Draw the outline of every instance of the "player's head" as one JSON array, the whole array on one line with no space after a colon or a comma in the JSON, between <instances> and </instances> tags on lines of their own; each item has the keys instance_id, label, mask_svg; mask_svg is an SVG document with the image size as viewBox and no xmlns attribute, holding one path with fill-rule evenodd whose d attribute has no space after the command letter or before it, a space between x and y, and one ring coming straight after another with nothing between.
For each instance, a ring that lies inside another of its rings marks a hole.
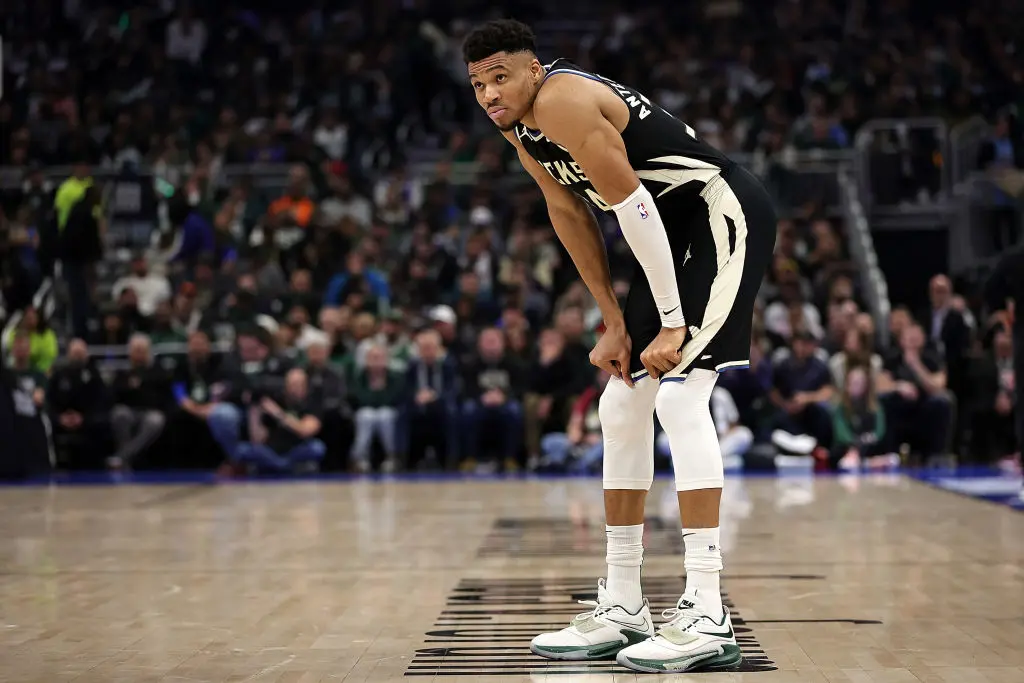
<instances>
[{"instance_id":1,"label":"player's head","mask_svg":"<svg viewBox=\"0 0 1024 683\"><path fill-rule=\"evenodd\" d=\"M490 21L475 28L468 34L463 44L463 55L477 100L501 131L512 130L522 117L529 112L544 75L544 69L536 57L535 38L531 29L520 21L508 19Z\"/></svg>"}]
</instances>

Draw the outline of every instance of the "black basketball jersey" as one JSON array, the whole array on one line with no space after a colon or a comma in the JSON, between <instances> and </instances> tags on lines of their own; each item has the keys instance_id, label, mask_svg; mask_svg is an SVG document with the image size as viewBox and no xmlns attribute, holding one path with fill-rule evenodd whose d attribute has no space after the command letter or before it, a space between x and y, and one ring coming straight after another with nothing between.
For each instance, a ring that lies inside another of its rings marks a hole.
<instances>
[{"instance_id":1,"label":"black basketball jersey","mask_svg":"<svg viewBox=\"0 0 1024 683\"><path fill-rule=\"evenodd\" d=\"M546 67L548 77L554 74L575 74L605 84L629 106L630 118L621 134L630 164L660 206L667 193L672 193L672 206L677 212L690 199L703 202L698 195L709 179L732 167L734 163L713 147L697 138L693 128L674 117L636 90L587 71L564 59L558 59ZM515 133L528 154L544 166L554 179L600 210L611 211L611 207L598 193L565 148L550 141L543 134L520 123L515 126Z\"/></svg>"}]
</instances>

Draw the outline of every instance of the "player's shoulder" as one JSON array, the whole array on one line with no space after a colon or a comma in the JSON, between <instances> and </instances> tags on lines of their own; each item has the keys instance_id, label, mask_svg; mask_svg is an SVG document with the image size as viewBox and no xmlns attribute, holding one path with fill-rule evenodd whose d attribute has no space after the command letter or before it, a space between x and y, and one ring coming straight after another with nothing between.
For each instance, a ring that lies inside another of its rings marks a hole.
<instances>
[{"instance_id":1,"label":"player's shoulder","mask_svg":"<svg viewBox=\"0 0 1024 683\"><path fill-rule=\"evenodd\" d=\"M532 114L539 119L555 117L560 119L572 114L575 119L591 110L598 111L600 107L599 92L593 88L593 82L585 77L568 72L562 73L551 73L545 80L534 101Z\"/></svg>"}]
</instances>

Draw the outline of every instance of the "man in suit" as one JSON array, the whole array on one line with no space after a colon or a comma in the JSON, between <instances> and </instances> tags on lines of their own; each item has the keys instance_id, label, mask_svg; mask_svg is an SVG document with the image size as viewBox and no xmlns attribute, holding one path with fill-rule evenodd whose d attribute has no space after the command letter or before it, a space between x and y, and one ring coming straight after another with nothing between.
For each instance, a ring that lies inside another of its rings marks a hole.
<instances>
[{"instance_id":1,"label":"man in suit","mask_svg":"<svg viewBox=\"0 0 1024 683\"><path fill-rule=\"evenodd\" d=\"M439 461L447 466L459 462L458 445L458 371L455 358L446 352L439 332L434 329L425 329L416 336L416 356L410 363L406 371L407 400L402 413L401 432L408 459L407 464L412 465L421 460L429 448L433 448Z\"/></svg>"}]
</instances>

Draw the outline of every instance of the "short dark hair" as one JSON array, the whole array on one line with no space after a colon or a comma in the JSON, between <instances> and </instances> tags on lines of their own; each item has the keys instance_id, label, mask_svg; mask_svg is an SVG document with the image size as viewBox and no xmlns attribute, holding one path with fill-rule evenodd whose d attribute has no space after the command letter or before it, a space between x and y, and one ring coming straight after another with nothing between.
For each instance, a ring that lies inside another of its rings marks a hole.
<instances>
[{"instance_id":1,"label":"short dark hair","mask_svg":"<svg viewBox=\"0 0 1024 683\"><path fill-rule=\"evenodd\" d=\"M522 22L512 19L501 19L489 21L474 28L466 37L463 44L463 57L466 64L479 61L499 52L515 53L528 52L536 53L536 45L535 36L531 28Z\"/></svg>"}]
</instances>

